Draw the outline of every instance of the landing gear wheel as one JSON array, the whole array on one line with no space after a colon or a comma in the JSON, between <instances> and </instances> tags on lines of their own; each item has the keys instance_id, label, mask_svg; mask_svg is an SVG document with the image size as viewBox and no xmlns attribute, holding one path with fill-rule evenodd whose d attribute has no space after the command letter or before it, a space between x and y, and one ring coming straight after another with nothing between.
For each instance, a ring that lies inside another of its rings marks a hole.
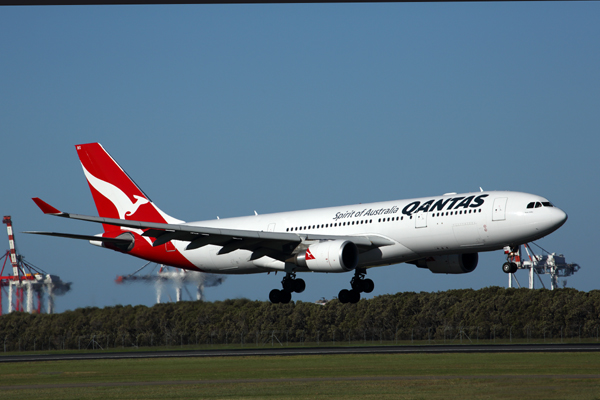
<instances>
[{"instance_id":1,"label":"landing gear wheel","mask_svg":"<svg viewBox=\"0 0 600 400\"><path fill-rule=\"evenodd\" d=\"M339 292L338 297L339 301L342 303L346 303L350 302L351 298L349 297L351 296L350 291L346 289L343 289Z\"/></svg>"},{"instance_id":2,"label":"landing gear wheel","mask_svg":"<svg viewBox=\"0 0 600 400\"><path fill-rule=\"evenodd\" d=\"M502 267L503 272L508 273L506 274L511 273L512 268L511 263L507 262L503 264Z\"/></svg>"},{"instance_id":3,"label":"landing gear wheel","mask_svg":"<svg viewBox=\"0 0 600 400\"><path fill-rule=\"evenodd\" d=\"M514 263L510 263L510 273L514 273L517 272L518 268L517 264L513 262Z\"/></svg>"},{"instance_id":4,"label":"landing gear wheel","mask_svg":"<svg viewBox=\"0 0 600 400\"><path fill-rule=\"evenodd\" d=\"M289 278L284 278L282 282L283 289L284 291L293 292L295 288L295 279Z\"/></svg>"},{"instance_id":5,"label":"landing gear wheel","mask_svg":"<svg viewBox=\"0 0 600 400\"><path fill-rule=\"evenodd\" d=\"M306 286L305 281L302 279L295 279L294 282L294 292L298 293L302 293L305 290Z\"/></svg>"},{"instance_id":6,"label":"landing gear wheel","mask_svg":"<svg viewBox=\"0 0 600 400\"><path fill-rule=\"evenodd\" d=\"M284 291L280 291L280 301L282 304L286 304L290 302L291 300L291 292L290 292L283 290Z\"/></svg>"},{"instance_id":7,"label":"landing gear wheel","mask_svg":"<svg viewBox=\"0 0 600 400\"><path fill-rule=\"evenodd\" d=\"M270 301L274 304L280 303L281 301L281 291L277 289L274 289L270 292L269 297Z\"/></svg>"},{"instance_id":8,"label":"landing gear wheel","mask_svg":"<svg viewBox=\"0 0 600 400\"><path fill-rule=\"evenodd\" d=\"M366 293L371 293L374 289L374 282L370 279L365 279L363 282L362 286L362 291Z\"/></svg>"},{"instance_id":9,"label":"landing gear wheel","mask_svg":"<svg viewBox=\"0 0 600 400\"><path fill-rule=\"evenodd\" d=\"M349 290L349 302L355 304L359 302L360 300L360 292L355 290L351 290L350 292Z\"/></svg>"}]
</instances>

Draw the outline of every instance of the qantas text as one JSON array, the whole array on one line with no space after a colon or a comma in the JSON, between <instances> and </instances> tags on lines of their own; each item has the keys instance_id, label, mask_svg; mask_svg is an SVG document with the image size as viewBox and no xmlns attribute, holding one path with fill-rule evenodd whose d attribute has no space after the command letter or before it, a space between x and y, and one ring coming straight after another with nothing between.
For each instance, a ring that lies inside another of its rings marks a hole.
<instances>
[{"instance_id":1,"label":"qantas text","mask_svg":"<svg viewBox=\"0 0 600 400\"><path fill-rule=\"evenodd\" d=\"M459 197L442 199L434 200L436 199L429 200L423 203L416 201L409 204L402 209L402 213L409 216L414 213L423 212L430 212L448 210L455 210L461 208L475 208L479 207L484 203L484 199L490 195L487 194L477 196Z\"/></svg>"},{"instance_id":2,"label":"qantas text","mask_svg":"<svg viewBox=\"0 0 600 400\"><path fill-rule=\"evenodd\" d=\"M427 212L456 210L460 208L475 208L479 207L484 203L484 199L490 195L487 194L477 196L459 197L440 199L432 199L424 202L416 201L410 203L402 209L402 214L409 216L415 213L423 212ZM392 214L396 214L399 210L399 206L393 206L389 208L371 209L365 209L361 211L355 211L337 212L333 218L336 222L341 219Z\"/></svg>"}]
</instances>

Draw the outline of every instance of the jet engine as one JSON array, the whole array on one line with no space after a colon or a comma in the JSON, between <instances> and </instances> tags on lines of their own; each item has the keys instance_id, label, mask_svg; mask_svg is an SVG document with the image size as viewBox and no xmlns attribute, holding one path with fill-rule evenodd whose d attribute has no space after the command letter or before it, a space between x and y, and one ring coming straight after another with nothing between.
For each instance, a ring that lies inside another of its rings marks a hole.
<instances>
[{"instance_id":1,"label":"jet engine","mask_svg":"<svg viewBox=\"0 0 600 400\"><path fill-rule=\"evenodd\" d=\"M324 241L310 245L306 250L297 254L295 258L295 262L298 266L305 267L312 271L321 272L347 272L355 269L358 263L358 248L352 241L333 240L331 241Z\"/></svg>"},{"instance_id":2,"label":"jet engine","mask_svg":"<svg viewBox=\"0 0 600 400\"><path fill-rule=\"evenodd\" d=\"M422 259L410 262L420 268L428 268L433 273L459 274L472 272L477 267L478 261L478 253L469 253L465 254L454 254L450 255L434 256Z\"/></svg>"}]
</instances>

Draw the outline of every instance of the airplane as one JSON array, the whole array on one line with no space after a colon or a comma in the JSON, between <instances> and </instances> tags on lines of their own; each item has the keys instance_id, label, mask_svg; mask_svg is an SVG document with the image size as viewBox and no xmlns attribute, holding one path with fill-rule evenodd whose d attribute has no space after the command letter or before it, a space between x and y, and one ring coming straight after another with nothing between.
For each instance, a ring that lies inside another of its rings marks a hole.
<instances>
[{"instance_id":1,"label":"airplane","mask_svg":"<svg viewBox=\"0 0 600 400\"><path fill-rule=\"evenodd\" d=\"M365 277L369 268L405 263L428 269L434 273L457 274L473 272L478 265L478 253L518 247L552 233L567 221L567 214L544 198L533 194L508 191L482 191L462 194L452 193L429 197L266 214L193 222L185 222L170 216L158 208L99 143L77 144L76 149L98 211L98 216L79 215L60 211L37 197L32 199L45 214L102 224L104 232L94 236L77 234L33 231L28 233L88 240L91 244L138 257L145 260L190 270L222 274L243 274L285 272L281 289L274 289L268 294L271 303L290 303L293 292L300 293L306 289L305 280L295 277L298 272L342 273L354 272L349 289L342 289L337 297L341 303L358 303L362 294L374 291L374 281ZM516 264L504 263L503 270L508 273L516 271Z\"/></svg>"}]
</instances>

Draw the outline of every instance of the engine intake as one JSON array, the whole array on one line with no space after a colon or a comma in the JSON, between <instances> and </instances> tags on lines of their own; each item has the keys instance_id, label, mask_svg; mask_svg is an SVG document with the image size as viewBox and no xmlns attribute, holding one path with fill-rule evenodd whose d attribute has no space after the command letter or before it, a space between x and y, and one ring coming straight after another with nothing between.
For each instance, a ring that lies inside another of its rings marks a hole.
<instances>
[{"instance_id":1,"label":"engine intake","mask_svg":"<svg viewBox=\"0 0 600 400\"><path fill-rule=\"evenodd\" d=\"M352 241L333 240L331 241L324 241L310 245L305 251L296 255L295 262L298 266L305 267L312 271L319 272L346 272L354 270L358 263L358 248Z\"/></svg>"},{"instance_id":2,"label":"engine intake","mask_svg":"<svg viewBox=\"0 0 600 400\"><path fill-rule=\"evenodd\" d=\"M478 253L468 253L464 254L458 254L429 257L425 259L420 259L410 263L413 264L420 268L428 268L433 273L459 274L472 272L478 266Z\"/></svg>"}]
</instances>

